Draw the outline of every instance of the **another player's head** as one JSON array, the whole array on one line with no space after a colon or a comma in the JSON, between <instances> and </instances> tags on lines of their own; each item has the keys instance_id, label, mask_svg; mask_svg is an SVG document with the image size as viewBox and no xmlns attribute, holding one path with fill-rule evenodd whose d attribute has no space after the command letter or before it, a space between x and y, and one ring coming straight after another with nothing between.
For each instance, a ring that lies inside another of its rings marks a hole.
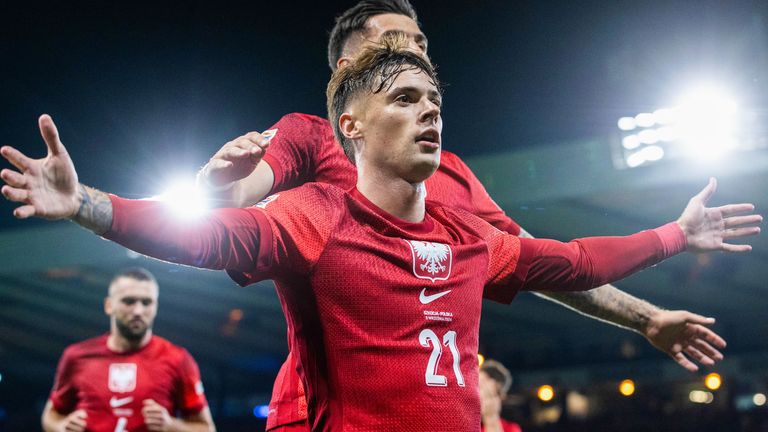
<instances>
[{"instance_id":1,"label":"another player's head","mask_svg":"<svg viewBox=\"0 0 768 432\"><path fill-rule=\"evenodd\" d=\"M336 22L330 33L328 48L328 57L329 65L334 72L338 67L346 64L359 54L360 50L369 43L379 41L384 34L390 32L401 32L405 34L410 48L426 56L427 48L427 38L420 30L416 13L413 7L408 0L363 0L336 17Z\"/></svg>"},{"instance_id":2,"label":"another player's head","mask_svg":"<svg viewBox=\"0 0 768 432\"><path fill-rule=\"evenodd\" d=\"M132 343L137 343L143 340L147 334L151 335L152 326L157 313L159 288L156 280L150 272L141 267L124 269L115 275L109 285L109 294L105 301L104 307L105 313L111 317L111 330L114 335L123 338Z\"/></svg>"},{"instance_id":3,"label":"another player's head","mask_svg":"<svg viewBox=\"0 0 768 432\"><path fill-rule=\"evenodd\" d=\"M512 384L512 376L508 369L499 362L494 360L486 360L482 365L480 369L479 379L479 383L481 391L481 396L484 392L484 390L488 390L497 395L503 399L507 394Z\"/></svg>"},{"instance_id":4,"label":"another player's head","mask_svg":"<svg viewBox=\"0 0 768 432\"><path fill-rule=\"evenodd\" d=\"M442 121L440 114L441 92L439 81L434 68L428 60L408 49L406 37L399 33L385 36L380 43L367 46L348 66L338 69L332 76L327 89L328 113L336 138L342 145L347 156L360 170L369 165L384 167L410 182L414 183L423 181L432 174L439 164Z\"/></svg>"}]
</instances>

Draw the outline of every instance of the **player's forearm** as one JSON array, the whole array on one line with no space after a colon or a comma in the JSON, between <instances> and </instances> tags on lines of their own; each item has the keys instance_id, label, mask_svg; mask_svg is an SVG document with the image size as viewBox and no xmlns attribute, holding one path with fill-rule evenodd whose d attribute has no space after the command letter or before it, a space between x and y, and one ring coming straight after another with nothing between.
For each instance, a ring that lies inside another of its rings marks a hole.
<instances>
[{"instance_id":1,"label":"player's forearm","mask_svg":"<svg viewBox=\"0 0 768 432\"><path fill-rule=\"evenodd\" d=\"M623 278L685 250L685 237L677 224L672 223L651 231L647 231L624 237L595 237L580 239L567 243L563 243L551 240L531 239L521 239L521 251L518 266L526 274L523 289L534 291L571 291L591 289Z\"/></svg>"},{"instance_id":2,"label":"player's forearm","mask_svg":"<svg viewBox=\"0 0 768 432\"><path fill-rule=\"evenodd\" d=\"M182 220L172 212L164 202L149 200L130 200L111 195L113 214L112 226L103 236L139 253L170 262L188 265L200 268L246 271L252 268L259 250L260 231L256 216L246 209L219 209L197 218Z\"/></svg>"},{"instance_id":3,"label":"player's forearm","mask_svg":"<svg viewBox=\"0 0 768 432\"><path fill-rule=\"evenodd\" d=\"M61 430L61 426L64 421L66 417L55 410L50 400L46 404L43 413L41 417L41 422L42 428L44 432L57 432Z\"/></svg>"},{"instance_id":4,"label":"player's forearm","mask_svg":"<svg viewBox=\"0 0 768 432\"><path fill-rule=\"evenodd\" d=\"M485 432L503 432L503 428L499 415L494 415L496 416L488 417L482 416L482 424Z\"/></svg>"},{"instance_id":5,"label":"player's forearm","mask_svg":"<svg viewBox=\"0 0 768 432\"><path fill-rule=\"evenodd\" d=\"M113 211L112 205L107 194L90 187L80 184L78 191L81 203L76 213L71 218L71 220L87 229L88 229L99 235L101 235L108 231L112 223Z\"/></svg>"},{"instance_id":6,"label":"player's forearm","mask_svg":"<svg viewBox=\"0 0 768 432\"><path fill-rule=\"evenodd\" d=\"M654 314L661 309L643 300L637 298L611 285L605 285L588 291L572 292L540 292L536 294L549 300L554 301L584 315L644 334L649 321Z\"/></svg>"},{"instance_id":7,"label":"player's forearm","mask_svg":"<svg viewBox=\"0 0 768 432\"><path fill-rule=\"evenodd\" d=\"M210 184L207 178L206 168L201 169L196 178L197 187L205 190L207 197L214 208L241 208L253 205L265 198L270 191L274 180L274 174L268 163L261 161L251 173L246 177L223 186L217 187Z\"/></svg>"}]
</instances>

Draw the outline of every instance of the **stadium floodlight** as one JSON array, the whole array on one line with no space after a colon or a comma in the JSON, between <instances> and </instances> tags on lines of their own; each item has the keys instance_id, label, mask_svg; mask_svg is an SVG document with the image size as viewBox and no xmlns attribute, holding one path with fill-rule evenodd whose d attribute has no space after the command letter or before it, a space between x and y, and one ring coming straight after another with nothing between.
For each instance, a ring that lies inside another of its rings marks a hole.
<instances>
[{"instance_id":1,"label":"stadium floodlight","mask_svg":"<svg viewBox=\"0 0 768 432\"><path fill-rule=\"evenodd\" d=\"M707 404L711 403L714 399L714 395L710 392L698 390L694 390L689 393L689 400L694 403Z\"/></svg>"},{"instance_id":2,"label":"stadium floodlight","mask_svg":"<svg viewBox=\"0 0 768 432\"><path fill-rule=\"evenodd\" d=\"M175 182L162 194L155 198L167 203L175 215L182 219L194 219L206 213L209 209L207 198L202 190L196 188L193 182L180 180Z\"/></svg>"},{"instance_id":3,"label":"stadium floodlight","mask_svg":"<svg viewBox=\"0 0 768 432\"><path fill-rule=\"evenodd\" d=\"M748 148L743 132L746 121L735 100L723 88L712 85L698 85L683 93L677 103L650 112L644 112L631 117L619 118L618 125L620 131L618 151L621 153L624 167L636 167L666 157L683 157L704 160L715 160L726 152L741 147ZM645 147L653 148L645 153Z\"/></svg>"},{"instance_id":4,"label":"stadium floodlight","mask_svg":"<svg viewBox=\"0 0 768 432\"><path fill-rule=\"evenodd\" d=\"M766 395L762 393L756 393L755 395L754 393L752 400L755 406L764 406L766 403Z\"/></svg>"}]
</instances>

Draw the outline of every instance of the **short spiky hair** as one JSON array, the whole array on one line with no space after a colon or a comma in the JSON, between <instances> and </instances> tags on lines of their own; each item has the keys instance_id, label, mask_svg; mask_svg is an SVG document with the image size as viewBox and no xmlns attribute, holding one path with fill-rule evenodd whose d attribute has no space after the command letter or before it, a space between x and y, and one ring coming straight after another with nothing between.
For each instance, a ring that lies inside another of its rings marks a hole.
<instances>
[{"instance_id":1,"label":"short spiky hair","mask_svg":"<svg viewBox=\"0 0 768 432\"><path fill-rule=\"evenodd\" d=\"M396 32L385 34L379 43L364 48L351 64L334 72L329 82L326 93L327 101L328 116L336 138L342 146L347 157L355 164L353 143L341 133L339 122L340 117L351 101L364 93L375 94L388 89L402 72L414 70L426 74L441 94L442 90L434 67L429 60L414 52L407 49L408 45L407 37L402 33Z\"/></svg>"},{"instance_id":2,"label":"short spiky hair","mask_svg":"<svg viewBox=\"0 0 768 432\"><path fill-rule=\"evenodd\" d=\"M406 16L418 22L417 16L413 7L408 0L362 0L336 18L335 24L330 33L328 48L328 59L331 70L335 72L337 63L342 54L345 45L350 36L356 33L364 30L367 22L372 16L390 13L402 15Z\"/></svg>"},{"instance_id":3,"label":"short spiky hair","mask_svg":"<svg viewBox=\"0 0 768 432\"><path fill-rule=\"evenodd\" d=\"M152 273L145 269L141 267L129 267L121 270L114 275L111 282L123 277L132 279L140 281L149 281L157 284L156 280Z\"/></svg>"}]
</instances>

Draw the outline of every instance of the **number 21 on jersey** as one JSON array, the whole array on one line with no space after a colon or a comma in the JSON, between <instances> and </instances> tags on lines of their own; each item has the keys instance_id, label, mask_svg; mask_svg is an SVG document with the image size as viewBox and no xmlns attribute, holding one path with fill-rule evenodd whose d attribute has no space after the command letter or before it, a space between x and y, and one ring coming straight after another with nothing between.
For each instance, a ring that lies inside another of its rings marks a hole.
<instances>
[{"instance_id":1,"label":"number 21 on jersey","mask_svg":"<svg viewBox=\"0 0 768 432\"><path fill-rule=\"evenodd\" d=\"M448 346L451 352L453 359L453 371L458 385L464 388L465 382L460 369L460 357L456 340L457 333L452 330L446 332L441 341L435 332L430 329L423 329L419 336L419 341L422 346L427 348L432 346L432 350L426 367L425 376L425 381L428 386L447 386L447 379L445 375L438 374L439 361L442 355L443 346Z\"/></svg>"}]
</instances>

